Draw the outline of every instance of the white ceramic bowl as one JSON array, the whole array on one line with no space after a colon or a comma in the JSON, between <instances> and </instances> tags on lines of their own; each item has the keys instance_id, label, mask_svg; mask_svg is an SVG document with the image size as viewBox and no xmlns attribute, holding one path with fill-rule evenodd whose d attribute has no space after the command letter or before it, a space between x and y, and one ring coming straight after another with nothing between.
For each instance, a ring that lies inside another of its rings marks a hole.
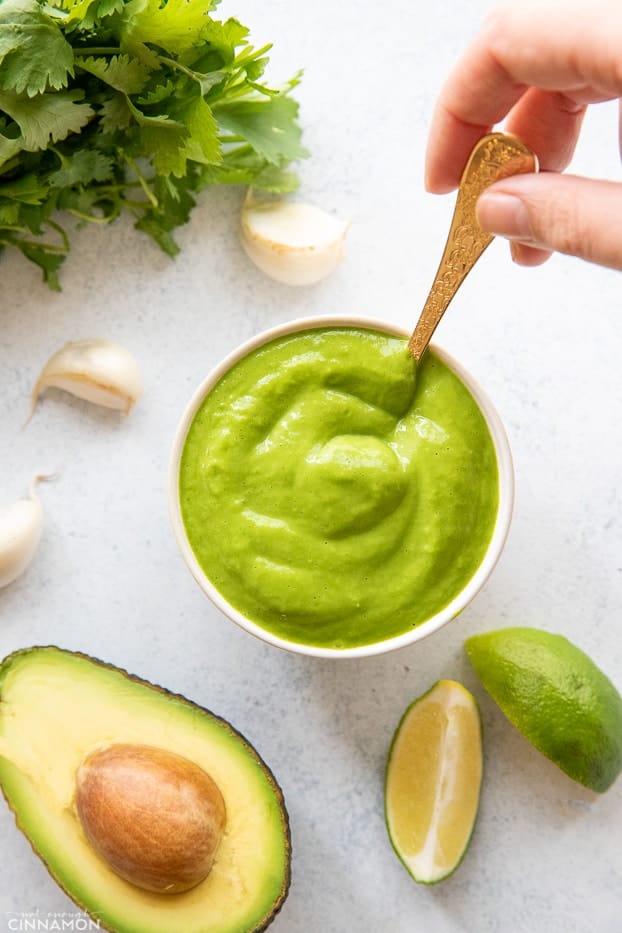
<instances>
[{"instance_id":1,"label":"white ceramic bowl","mask_svg":"<svg viewBox=\"0 0 622 933\"><path fill-rule=\"evenodd\" d=\"M409 333L385 321L351 316L321 316L301 319L280 325L257 335L240 346L219 363L197 388L183 414L175 436L170 460L168 489L170 512L176 539L189 569L203 591L225 615L249 633L274 646L300 654L328 658L352 658L376 655L412 644L435 632L456 617L473 599L488 579L503 549L510 526L514 497L514 475L511 451L504 427L490 400L470 374L447 352L433 344L434 352L465 384L476 401L487 423L496 450L499 478L499 503L496 521L490 543L481 564L462 591L443 609L407 633L378 642L346 649L326 648L289 641L267 631L228 603L206 576L197 561L188 540L182 518L179 494L179 471L181 457L187 433L195 415L206 396L226 372L242 358L260 346L289 333L332 326L349 326L375 330L406 337Z\"/></svg>"}]
</instances>

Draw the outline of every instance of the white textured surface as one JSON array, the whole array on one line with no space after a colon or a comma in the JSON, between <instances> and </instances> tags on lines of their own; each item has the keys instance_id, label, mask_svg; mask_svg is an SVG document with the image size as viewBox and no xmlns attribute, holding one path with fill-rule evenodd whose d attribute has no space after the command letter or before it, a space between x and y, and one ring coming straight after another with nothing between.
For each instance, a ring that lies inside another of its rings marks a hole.
<instances>
[{"instance_id":1,"label":"white textured surface","mask_svg":"<svg viewBox=\"0 0 622 933\"><path fill-rule=\"evenodd\" d=\"M40 489L46 512L44 541L29 573L0 594L0 656L23 646L51 643L97 655L199 702L231 720L257 747L280 779L289 806L294 850L292 890L273 933L506 933L617 933L622 927L622 780L601 798L572 783L513 730L474 679L461 647L469 634L511 624L537 625L570 636L622 687L622 506L619 482L622 464L622 280L619 274L559 256L537 271L513 267L505 243L495 243L469 279L436 336L487 388L506 423L518 471L515 519L506 551L490 583L458 621L417 646L371 660L339 663L289 656L244 635L210 606L190 577L173 543L165 495L167 459L175 425L193 388L221 356L257 331L303 314L358 313L413 324L440 257L454 200L425 194L421 180L425 140L435 95L451 63L488 8L486 0L418 6L402 0L387 4L229 0L221 8L250 24L257 42L275 40L271 75L277 80L305 66L299 97L311 160L302 166L302 198L352 220L345 261L333 276L314 289L296 290L270 282L249 264L237 240L240 190L208 192L179 238L183 251L173 264L128 223L80 232L62 275L63 294L50 294L22 258L6 254L1 258L2 302L0 313L0 498L6 503L25 493L33 471L58 470L59 480ZM441 676L461 679L480 699L484 719L486 766L480 817L470 851L456 875L436 889L415 886L395 857L385 835L382 796L384 762L391 735L405 706ZM142 363L147 391L128 420L51 391L24 432L29 393L41 365L64 341L95 335L126 344ZM10 929L8 911L62 912L74 909L30 851L7 809L0 808L0 930ZM588 118L573 170L620 179L615 108L601 104Z\"/></svg>"}]
</instances>

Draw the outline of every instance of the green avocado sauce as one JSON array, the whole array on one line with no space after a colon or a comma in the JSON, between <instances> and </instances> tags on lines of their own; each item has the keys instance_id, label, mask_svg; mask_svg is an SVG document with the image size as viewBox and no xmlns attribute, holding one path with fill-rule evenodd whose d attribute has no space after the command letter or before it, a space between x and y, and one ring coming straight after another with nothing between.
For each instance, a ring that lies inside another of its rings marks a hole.
<instances>
[{"instance_id":1,"label":"green avocado sauce","mask_svg":"<svg viewBox=\"0 0 622 933\"><path fill-rule=\"evenodd\" d=\"M182 454L179 479L182 517L192 550L208 579L230 604L267 631L293 642L336 649L360 646L403 634L440 611L462 590L480 564L491 538L498 508L498 471L494 445L483 416L463 382L430 350L416 371L404 338L361 328L329 327L290 334L256 349L226 372L204 400L189 429Z\"/></svg>"}]
</instances>

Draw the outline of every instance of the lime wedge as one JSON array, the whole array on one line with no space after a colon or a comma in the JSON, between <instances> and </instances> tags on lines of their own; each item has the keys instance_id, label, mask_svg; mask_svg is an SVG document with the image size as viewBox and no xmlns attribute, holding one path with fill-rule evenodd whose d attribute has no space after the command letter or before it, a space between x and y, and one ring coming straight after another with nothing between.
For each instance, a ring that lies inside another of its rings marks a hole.
<instances>
[{"instance_id":1,"label":"lime wedge","mask_svg":"<svg viewBox=\"0 0 622 933\"><path fill-rule=\"evenodd\" d=\"M612 683L585 653L562 636L537 629L516 627L503 629L471 637L465 643L467 654L483 685L510 721L535 747L575 780L593 790L602 793L610 787L622 769L622 698Z\"/></svg>"},{"instance_id":2,"label":"lime wedge","mask_svg":"<svg viewBox=\"0 0 622 933\"><path fill-rule=\"evenodd\" d=\"M388 832L393 848L415 881L430 885L443 880L457 868L469 844L477 813L482 773L482 738L480 717L475 699L460 683L442 679L406 709L394 735L387 762L385 786L385 815Z\"/></svg>"}]
</instances>

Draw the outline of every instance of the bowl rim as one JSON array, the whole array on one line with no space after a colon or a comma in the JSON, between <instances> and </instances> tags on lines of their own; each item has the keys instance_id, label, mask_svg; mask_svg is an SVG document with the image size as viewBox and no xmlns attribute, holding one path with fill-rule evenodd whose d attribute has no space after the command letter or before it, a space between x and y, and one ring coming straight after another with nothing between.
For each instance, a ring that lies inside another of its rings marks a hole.
<instances>
[{"instance_id":1,"label":"bowl rim","mask_svg":"<svg viewBox=\"0 0 622 933\"><path fill-rule=\"evenodd\" d=\"M240 344L224 357L197 386L185 408L174 435L168 469L168 494L169 512L175 537L183 558L196 582L215 606L230 620L265 643L293 653L316 657L337 659L371 657L414 644L437 631L454 619L469 605L487 581L501 556L509 532L514 506L514 467L508 436L499 414L480 384L451 353L434 343L429 347L458 377L466 386L483 414L492 438L497 459L499 500L493 534L480 565L465 586L446 606L411 630L381 641L349 648L329 648L290 641L268 631L247 617L228 602L210 581L200 566L189 543L182 517L179 490L179 469L186 436L194 417L207 394L233 365L256 349L280 337L306 330L344 326L378 331L402 337L410 337L410 332L398 324L373 317L334 314L309 316L293 319L260 332Z\"/></svg>"}]
</instances>

